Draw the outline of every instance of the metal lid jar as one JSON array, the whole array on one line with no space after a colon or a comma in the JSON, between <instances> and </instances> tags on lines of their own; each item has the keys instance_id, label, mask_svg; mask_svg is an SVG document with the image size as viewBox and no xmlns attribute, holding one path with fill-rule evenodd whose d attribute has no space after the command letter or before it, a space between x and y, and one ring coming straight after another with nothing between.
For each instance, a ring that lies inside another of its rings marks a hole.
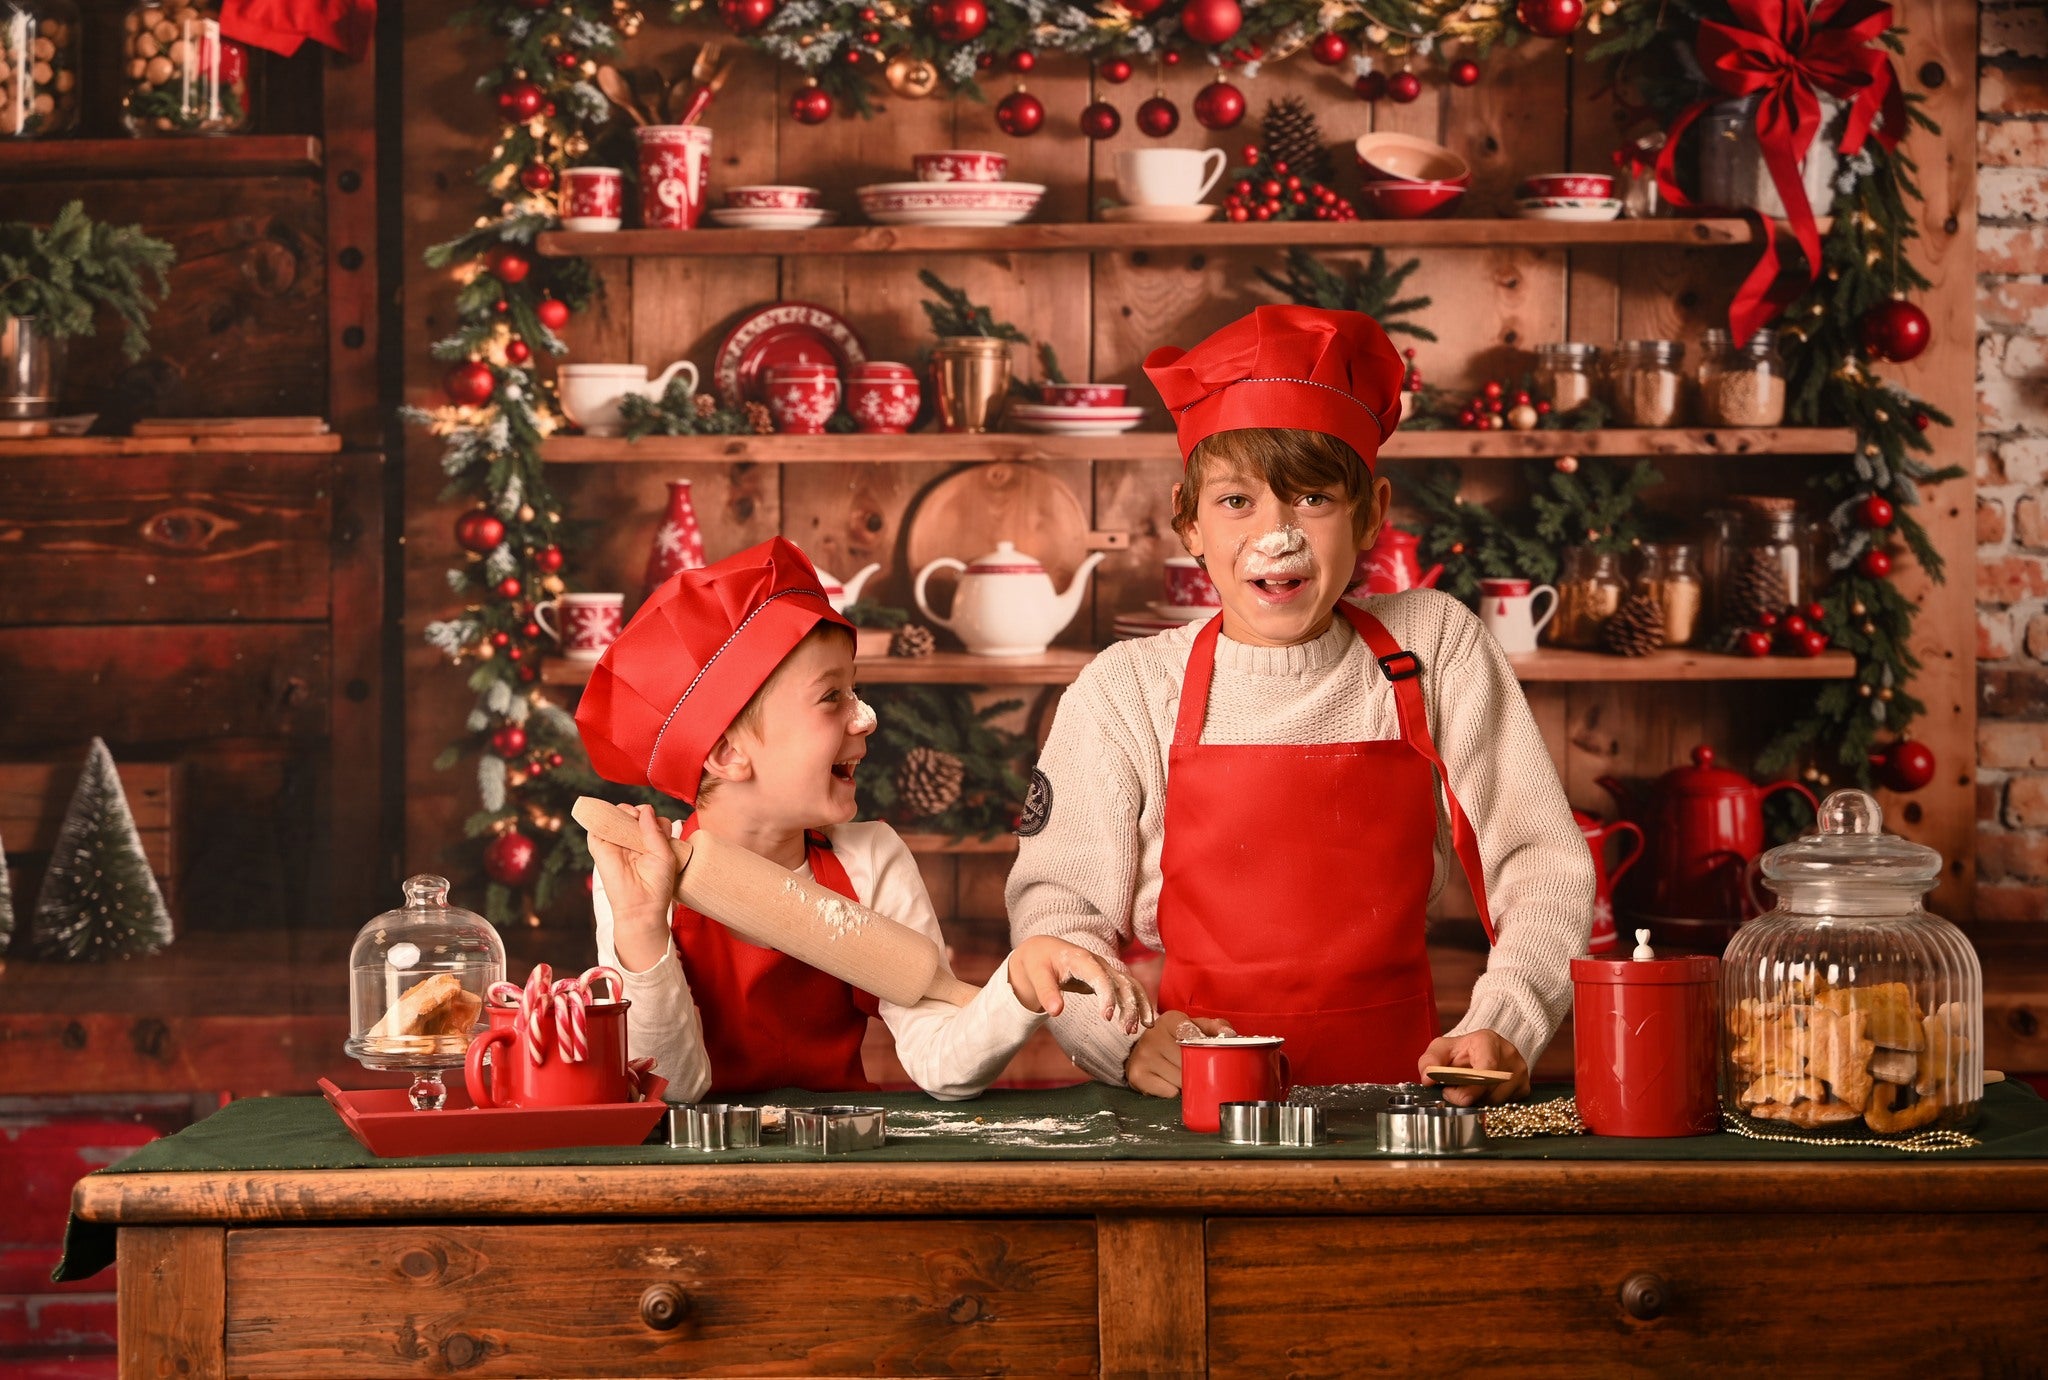
<instances>
[{"instance_id":1,"label":"metal lid jar","mask_svg":"<svg viewBox=\"0 0 2048 1380\"><path fill-rule=\"evenodd\" d=\"M359 930L350 957L351 1033L344 1050L369 1069L412 1069L419 1074L411 1093L416 1107L438 1108L445 1094L440 1071L462 1065L473 1035L481 1028L488 989L505 976L505 949L494 927L479 914L448 904L449 881L437 876L417 875L404 882L405 905L376 916Z\"/></svg>"},{"instance_id":2,"label":"metal lid jar","mask_svg":"<svg viewBox=\"0 0 2048 1380\"><path fill-rule=\"evenodd\" d=\"M1738 931L1723 956L1722 1009L1729 1040L1723 1095L1729 1109L1779 1132L1901 1136L1928 1129L1964 1127L1974 1120L1983 1094L1982 976L1975 950L1957 928L1923 909L1922 897L1941 875L1938 851L1883 832L1881 808L1873 797L1854 789L1833 792L1819 806L1817 832L1772 850L1760 859L1763 881L1777 896L1777 907Z\"/></svg>"}]
</instances>

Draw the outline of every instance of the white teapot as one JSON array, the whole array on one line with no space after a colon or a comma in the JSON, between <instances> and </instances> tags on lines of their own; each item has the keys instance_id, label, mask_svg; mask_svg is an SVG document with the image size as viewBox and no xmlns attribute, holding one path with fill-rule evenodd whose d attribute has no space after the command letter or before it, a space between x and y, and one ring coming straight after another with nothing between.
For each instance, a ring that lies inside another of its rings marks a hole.
<instances>
[{"instance_id":1,"label":"white teapot","mask_svg":"<svg viewBox=\"0 0 2048 1380\"><path fill-rule=\"evenodd\" d=\"M833 610L842 613L848 605L858 601L861 591L865 584L880 568L879 563L870 563L843 585L838 579L814 563L813 567L823 590Z\"/></svg>"},{"instance_id":2,"label":"white teapot","mask_svg":"<svg viewBox=\"0 0 2048 1380\"><path fill-rule=\"evenodd\" d=\"M1075 617L1093 569L1104 559L1104 552L1091 553L1081 564L1065 593L1056 591L1046 569L1036 558L1018 551L1012 542L1002 541L996 551L967 564L948 556L931 562L917 574L913 590L915 602L927 619L959 636L971 654L993 656L1025 656L1043 653L1052 639ZM949 618L939 616L926 601L926 586L931 574L945 567L961 571Z\"/></svg>"}]
</instances>

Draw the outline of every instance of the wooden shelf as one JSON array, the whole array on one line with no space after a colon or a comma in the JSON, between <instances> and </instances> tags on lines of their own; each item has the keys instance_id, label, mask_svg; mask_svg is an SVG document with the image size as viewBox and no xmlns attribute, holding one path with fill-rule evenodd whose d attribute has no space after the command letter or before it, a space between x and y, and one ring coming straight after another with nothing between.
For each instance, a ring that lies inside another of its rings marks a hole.
<instances>
[{"instance_id":1,"label":"wooden shelf","mask_svg":"<svg viewBox=\"0 0 2048 1380\"><path fill-rule=\"evenodd\" d=\"M857 660L857 677L864 684L1069 685L1096 653L1072 648L1053 648L1042 655L1017 657L986 657L957 652L938 652L918 658L874 657ZM550 685L581 686L588 680L593 663L554 658L544 664L540 681Z\"/></svg>"},{"instance_id":2,"label":"wooden shelf","mask_svg":"<svg viewBox=\"0 0 2048 1380\"><path fill-rule=\"evenodd\" d=\"M1165 432L1136 431L1113 436L1077 437L1006 433L975 434L714 436L619 438L559 435L544 442L543 459L555 463L778 463L1044 461L1179 461L1175 437ZM1503 459L1578 456L1722 457L1747 455L1835 457L1854 451L1855 433L1847 428L1615 429L1592 431L1398 431L1379 454L1388 459Z\"/></svg>"},{"instance_id":3,"label":"wooden shelf","mask_svg":"<svg viewBox=\"0 0 2048 1380\"><path fill-rule=\"evenodd\" d=\"M0 458L157 456L171 454L314 454L339 453L343 439L337 434L313 435L230 435L210 434L191 435L46 437L23 439L0 439Z\"/></svg>"},{"instance_id":4,"label":"wooden shelf","mask_svg":"<svg viewBox=\"0 0 2048 1380\"><path fill-rule=\"evenodd\" d=\"M127 180L156 177L242 177L317 173L323 163L321 139L308 135L256 135L181 138L63 139L0 142L0 182L51 180Z\"/></svg>"},{"instance_id":5,"label":"wooden shelf","mask_svg":"<svg viewBox=\"0 0 2048 1380\"><path fill-rule=\"evenodd\" d=\"M1334 249L1381 246L1446 248L1657 245L1689 247L1736 246L1753 242L1749 224L1740 218L1625 220L1588 224L1478 218L1422 221L1289 222L1245 225L1218 220L1191 225L1151 225L1099 222L1022 224L1008 227L842 226L800 231L770 232L715 229L545 233L537 241L542 255L566 257L752 257L999 252L1139 252L1203 248L1257 250L1303 245Z\"/></svg>"}]
</instances>

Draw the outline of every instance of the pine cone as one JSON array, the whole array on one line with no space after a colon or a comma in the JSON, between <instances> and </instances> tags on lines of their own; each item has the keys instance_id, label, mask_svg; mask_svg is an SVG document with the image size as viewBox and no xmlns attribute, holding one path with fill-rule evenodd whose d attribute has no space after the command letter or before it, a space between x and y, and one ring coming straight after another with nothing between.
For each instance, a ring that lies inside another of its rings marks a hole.
<instances>
[{"instance_id":1,"label":"pine cone","mask_svg":"<svg viewBox=\"0 0 2048 1380\"><path fill-rule=\"evenodd\" d=\"M1262 153L1267 163L1284 162L1290 174L1302 177L1304 181L1331 182L1333 175L1332 160L1318 121L1305 100L1299 97L1269 102L1261 122Z\"/></svg>"},{"instance_id":2,"label":"pine cone","mask_svg":"<svg viewBox=\"0 0 2048 1380\"><path fill-rule=\"evenodd\" d=\"M775 428L772 414L765 404L754 401L748 401L743 404L744 413L754 434L761 435L769 435L774 433Z\"/></svg>"},{"instance_id":3,"label":"pine cone","mask_svg":"<svg viewBox=\"0 0 2048 1380\"><path fill-rule=\"evenodd\" d=\"M930 629L922 625L911 623L896 629L890 638L889 655L893 657L913 658L927 656L935 651L935 637Z\"/></svg>"},{"instance_id":4,"label":"pine cone","mask_svg":"<svg viewBox=\"0 0 2048 1380\"><path fill-rule=\"evenodd\" d=\"M960 800L964 773L963 764L957 756L928 747L921 746L910 749L896 770L894 776L903 806L913 817L923 818L941 815Z\"/></svg>"},{"instance_id":5,"label":"pine cone","mask_svg":"<svg viewBox=\"0 0 2048 1380\"><path fill-rule=\"evenodd\" d=\"M717 410L719 405L717 397L709 393L701 392L694 395L693 404L696 415L701 419L709 419Z\"/></svg>"},{"instance_id":6,"label":"pine cone","mask_svg":"<svg viewBox=\"0 0 2048 1380\"><path fill-rule=\"evenodd\" d=\"M1664 642L1664 619L1660 602L1651 595L1638 593L1625 600L1617 611L1601 626L1600 637L1602 648L1611 653L1628 657L1644 656L1658 650Z\"/></svg>"},{"instance_id":7,"label":"pine cone","mask_svg":"<svg viewBox=\"0 0 2048 1380\"><path fill-rule=\"evenodd\" d=\"M1727 621L1738 627L1756 627L1764 614L1781 612L1790 602L1790 593L1786 586L1783 569L1775 555L1768 550L1751 549L1741 552L1728 576L1723 600Z\"/></svg>"}]
</instances>

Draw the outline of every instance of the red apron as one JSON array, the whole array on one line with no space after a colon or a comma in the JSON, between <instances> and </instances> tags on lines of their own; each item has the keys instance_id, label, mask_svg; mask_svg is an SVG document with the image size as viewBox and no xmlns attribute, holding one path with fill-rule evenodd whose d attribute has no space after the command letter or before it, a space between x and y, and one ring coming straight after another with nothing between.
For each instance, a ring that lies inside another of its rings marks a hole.
<instances>
[{"instance_id":1,"label":"red apron","mask_svg":"<svg viewBox=\"0 0 2048 1380\"><path fill-rule=\"evenodd\" d=\"M795 958L745 940L722 925L679 904L672 909L671 928L700 1015L704 1042L712 1073L711 1093L720 1094L796 1087L815 1091L872 1090L860 1056L869 1017L878 1010L876 998ZM806 835L806 856L815 882L851 900L859 900L842 864L820 836ZM694 815L684 823L683 838L697 831Z\"/></svg>"},{"instance_id":2,"label":"red apron","mask_svg":"<svg viewBox=\"0 0 2048 1380\"><path fill-rule=\"evenodd\" d=\"M1222 618L1212 619L1196 637L1185 674L1169 763L1157 922L1164 954L1160 1007L1227 1019L1240 1033L1284 1036L1294 1080L1307 1085L1415 1081L1418 1058L1439 1030L1424 930L1437 821L1435 776L1444 769L1428 730L1418 662L1372 615L1344 601L1337 606L1377 657L1395 692L1401 736L1392 740L1308 745L1203 745L1201 741ZM1444 775L1454 843L1490 942L1493 937L1477 840Z\"/></svg>"}]
</instances>

